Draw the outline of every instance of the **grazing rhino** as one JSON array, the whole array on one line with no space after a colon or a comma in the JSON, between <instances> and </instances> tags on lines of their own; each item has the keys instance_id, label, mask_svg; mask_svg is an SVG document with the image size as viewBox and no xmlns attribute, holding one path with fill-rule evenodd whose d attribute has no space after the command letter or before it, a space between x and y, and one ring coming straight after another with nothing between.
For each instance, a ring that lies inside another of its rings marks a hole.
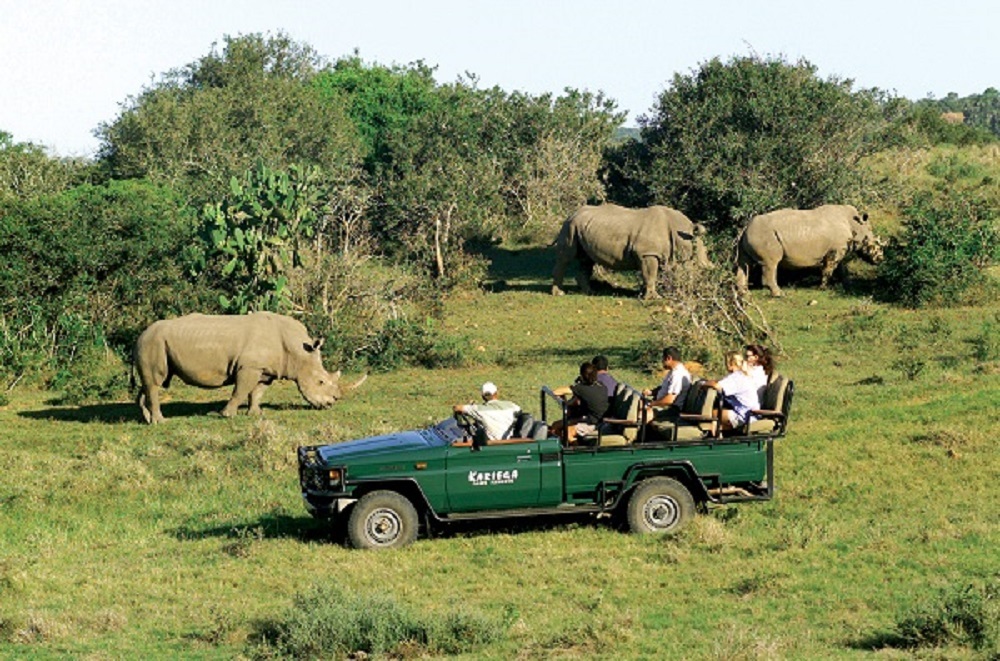
<instances>
[{"instance_id":1,"label":"grazing rhino","mask_svg":"<svg viewBox=\"0 0 1000 661\"><path fill-rule=\"evenodd\" d=\"M855 207L848 205L825 205L812 210L781 209L753 217L739 238L737 253L737 285L745 290L748 284L750 266L760 265L762 269L762 281L775 297L783 295L777 283L777 267L793 269L822 268L821 287L826 287L832 274L849 252L856 252L869 262L876 265L883 259L882 243L873 233L866 214L860 214Z\"/></svg>"},{"instance_id":2,"label":"grazing rhino","mask_svg":"<svg viewBox=\"0 0 1000 661\"><path fill-rule=\"evenodd\" d=\"M234 384L233 395L220 413L227 417L235 415L242 404L247 402L250 414L259 414L262 396L267 386L277 379L294 380L304 398L316 408L328 407L341 397L340 372L328 373L322 365L320 354L321 340L313 340L302 323L289 317L266 312L236 316L217 316L197 314L154 322L139 336L134 349L134 364L141 381L138 403L145 421L152 424L164 421L160 406L160 389L168 387L174 375L190 385L211 389Z\"/></svg>"},{"instance_id":3,"label":"grazing rhino","mask_svg":"<svg viewBox=\"0 0 1000 661\"><path fill-rule=\"evenodd\" d=\"M563 295L561 287L567 266L575 258L581 263L577 282L584 293L590 293L590 281L595 263L613 270L641 270L644 286L644 297L651 298L656 297L656 286L659 269L671 261L686 261L695 258L700 266L711 266L701 235L705 232L704 226L694 223L681 212L665 206L654 206L643 209L631 209L612 204L603 204L599 206L583 206L565 221L555 243L557 254L553 274L552 294Z\"/></svg>"}]
</instances>

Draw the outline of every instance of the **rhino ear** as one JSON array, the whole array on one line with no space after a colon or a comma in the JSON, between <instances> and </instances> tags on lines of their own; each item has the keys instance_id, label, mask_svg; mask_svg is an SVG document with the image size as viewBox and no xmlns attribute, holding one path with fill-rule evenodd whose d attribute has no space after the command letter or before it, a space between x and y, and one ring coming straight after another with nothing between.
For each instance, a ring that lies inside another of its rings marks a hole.
<instances>
[{"instance_id":1,"label":"rhino ear","mask_svg":"<svg viewBox=\"0 0 1000 661\"><path fill-rule=\"evenodd\" d=\"M869 217L867 213L862 213L861 218L862 222L866 223L867 222Z\"/></svg>"},{"instance_id":2,"label":"rhino ear","mask_svg":"<svg viewBox=\"0 0 1000 661\"><path fill-rule=\"evenodd\" d=\"M308 353L315 352L319 350L323 343L323 339L321 338L311 343L307 342L303 343L303 349Z\"/></svg>"}]
</instances>

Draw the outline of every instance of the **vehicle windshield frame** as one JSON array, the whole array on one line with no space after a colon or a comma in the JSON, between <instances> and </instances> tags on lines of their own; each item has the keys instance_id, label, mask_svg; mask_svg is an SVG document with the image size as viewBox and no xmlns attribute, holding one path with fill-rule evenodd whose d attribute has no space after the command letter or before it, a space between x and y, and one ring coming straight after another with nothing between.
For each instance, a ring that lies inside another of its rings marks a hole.
<instances>
[{"instance_id":1,"label":"vehicle windshield frame","mask_svg":"<svg viewBox=\"0 0 1000 661\"><path fill-rule=\"evenodd\" d=\"M431 446L449 446L462 441L465 437L465 433L454 417L449 417L438 422L427 429L429 439Z\"/></svg>"}]
</instances>

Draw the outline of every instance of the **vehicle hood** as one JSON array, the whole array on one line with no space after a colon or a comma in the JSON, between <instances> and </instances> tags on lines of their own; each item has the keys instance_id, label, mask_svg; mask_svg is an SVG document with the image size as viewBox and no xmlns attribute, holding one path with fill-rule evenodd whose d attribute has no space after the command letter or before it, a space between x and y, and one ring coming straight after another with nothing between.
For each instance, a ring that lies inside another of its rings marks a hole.
<instances>
[{"instance_id":1,"label":"vehicle hood","mask_svg":"<svg viewBox=\"0 0 1000 661\"><path fill-rule=\"evenodd\" d=\"M431 432L427 430L415 430L413 431L404 431L348 441L341 443L323 446L318 449L320 456L329 464L342 463L357 458L369 458L381 455L424 449L431 447L433 438Z\"/></svg>"}]
</instances>

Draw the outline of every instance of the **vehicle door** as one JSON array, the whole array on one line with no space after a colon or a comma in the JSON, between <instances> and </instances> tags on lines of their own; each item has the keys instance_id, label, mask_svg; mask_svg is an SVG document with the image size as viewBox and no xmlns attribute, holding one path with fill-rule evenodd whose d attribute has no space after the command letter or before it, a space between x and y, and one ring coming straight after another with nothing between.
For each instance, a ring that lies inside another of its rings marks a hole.
<instances>
[{"instance_id":1,"label":"vehicle door","mask_svg":"<svg viewBox=\"0 0 1000 661\"><path fill-rule=\"evenodd\" d=\"M450 512L512 509L537 506L542 483L542 464L543 458L538 441L509 443L494 441L490 444L476 447L460 444L453 445L447 451L446 480ZM545 460L551 462L552 458L546 455Z\"/></svg>"}]
</instances>

